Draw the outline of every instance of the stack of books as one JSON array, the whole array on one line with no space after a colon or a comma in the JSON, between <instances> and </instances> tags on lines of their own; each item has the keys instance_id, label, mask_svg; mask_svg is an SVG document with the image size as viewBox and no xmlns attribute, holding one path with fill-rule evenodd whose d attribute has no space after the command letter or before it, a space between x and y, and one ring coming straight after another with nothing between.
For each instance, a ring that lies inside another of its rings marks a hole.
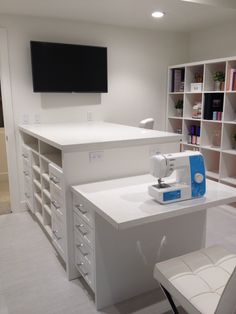
<instances>
[{"instance_id":1,"label":"stack of books","mask_svg":"<svg viewBox=\"0 0 236 314\"><path fill-rule=\"evenodd\" d=\"M171 92L184 92L184 86L185 72L184 68L177 68L172 70L172 77Z\"/></svg>"},{"instance_id":2,"label":"stack of books","mask_svg":"<svg viewBox=\"0 0 236 314\"><path fill-rule=\"evenodd\" d=\"M236 89L236 69L234 68L230 68L228 71L227 77L227 81L226 90L231 91L235 91Z\"/></svg>"}]
</instances>

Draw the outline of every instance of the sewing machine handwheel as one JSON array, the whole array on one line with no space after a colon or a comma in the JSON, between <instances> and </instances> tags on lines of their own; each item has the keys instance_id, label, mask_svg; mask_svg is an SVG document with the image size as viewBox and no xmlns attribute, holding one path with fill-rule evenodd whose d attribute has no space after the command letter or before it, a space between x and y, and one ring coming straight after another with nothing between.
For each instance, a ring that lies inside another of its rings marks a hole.
<instances>
[{"instance_id":1,"label":"sewing machine handwheel","mask_svg":"<svg viewBox=\"0 0 236 314\"><path fill-rule=\"evenodd\" d=\"M204 178L203 174L199 173L196 173L194 176L194 181L199 184L203 182Z\"/></svg>"}]
</instances>

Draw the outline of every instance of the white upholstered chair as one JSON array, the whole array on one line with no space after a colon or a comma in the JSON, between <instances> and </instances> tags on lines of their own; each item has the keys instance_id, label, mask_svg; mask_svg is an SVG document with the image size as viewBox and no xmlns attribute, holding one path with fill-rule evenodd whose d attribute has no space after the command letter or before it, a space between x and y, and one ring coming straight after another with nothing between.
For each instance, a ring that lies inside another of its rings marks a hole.
<instances>
[{"instance_id":1,"label":"white upholstered chair","mask_svg":"<svg viewBox=\"0 0 236 314\"><path fill-rule=\"evenodd\" d=\"M149 129L153 129L154 125L154 119L152 118L146 118L148 119L141 120L139 123L139 127L142 128Z\"/></svg>"},{"instance_id":2,"label":"white upholstered chair","mask_svg":"<svg viewBox=\"0 0 236 314\"><path fill-rule=\"evenodd\" d=\"M173 299L177 301L189 314L236 314L236 255L231 253L221 246L217 245L194 252L156 264L154 270L154 277L160 284L171 305L173 312L179 313Z\"/></svg>"}]
</instances>

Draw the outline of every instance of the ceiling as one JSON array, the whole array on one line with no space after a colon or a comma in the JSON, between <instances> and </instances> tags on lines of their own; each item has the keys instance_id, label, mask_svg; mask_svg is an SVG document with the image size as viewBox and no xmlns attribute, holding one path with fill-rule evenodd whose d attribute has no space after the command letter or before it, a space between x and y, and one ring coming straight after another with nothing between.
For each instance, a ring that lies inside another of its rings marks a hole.
<instances>
[{"instance_id":1,"label":"ceiling","mask_svg":"<svg viewBox=\"0 0 236 314\"><path fill-rule=\"evenodd\" d=\"M181 0L184 1L189 2L202 4L206 4L215 6L219 6L227 8L231 8L236 9L236 1L234 0Z\"/></svg>"},{"instance_id":2,"label":"ceiling","mask_svg":"<svg viewBox=\"0 0 236 314\"><path fill-rule=\"evenodd\" d=\"M40 0L0 0L0 13L35 16L42 17L51 17L86 21L107 24L135 27L146 29L161 30L190 31L222 23L236 18L236 10L229 7L235 0ZM161 19L153 19L150 14L156 10L160 10L166 12L166 16ZM214 3L219 2L219 6L202 4L203 2L207 3L212 2ZM228 4L225 8L224 3Z\"/></svg>"}]
</instances>

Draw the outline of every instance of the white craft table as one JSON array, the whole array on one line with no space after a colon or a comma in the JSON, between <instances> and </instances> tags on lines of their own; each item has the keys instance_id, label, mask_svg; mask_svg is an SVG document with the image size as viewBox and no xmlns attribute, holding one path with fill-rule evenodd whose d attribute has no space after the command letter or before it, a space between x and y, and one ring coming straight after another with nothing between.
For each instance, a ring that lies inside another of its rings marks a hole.
<instances>
[{"instance_id":1,"label":"white craft table","mask_svg":"<svg viewBox=\"0 0 236 314\"><path fill-rule=\"evenodd\" d=\"M155 288L157 284L153 277L154 266L157 262L202 248L205 244L206 220L206 209L236 201L236 189L207 179L207 192L204 198L190 200L164 205L159 204L148 195L148 186L156 182L151 175L142 175L81 185L71 187L75 198L79 198L82 203L86 202L86 210L94 213L94 266L95 286L94 290L97 309L122 301Z\"/></svg>"},{"instance_id":2,"label":"white craft table","mask_svg":"<svg viewBox=\"0 0 236 314\"><path fill-rule=\"evenodd\" d=\"M149 171L149 157L158 151L164 153L179 151L181 135L172 133L146 129L105 122L93 121L84 123L70 123L23 125L19 126L22 142L22 157L23 163L22 170L25 186L24 190L26 207L33 213L54 244L65 263L68 279L74 279L78 277L79 273L75 266L74 254L72 197L70 187L72 185L143 174Z\"/></svg>"}]
</instances>

